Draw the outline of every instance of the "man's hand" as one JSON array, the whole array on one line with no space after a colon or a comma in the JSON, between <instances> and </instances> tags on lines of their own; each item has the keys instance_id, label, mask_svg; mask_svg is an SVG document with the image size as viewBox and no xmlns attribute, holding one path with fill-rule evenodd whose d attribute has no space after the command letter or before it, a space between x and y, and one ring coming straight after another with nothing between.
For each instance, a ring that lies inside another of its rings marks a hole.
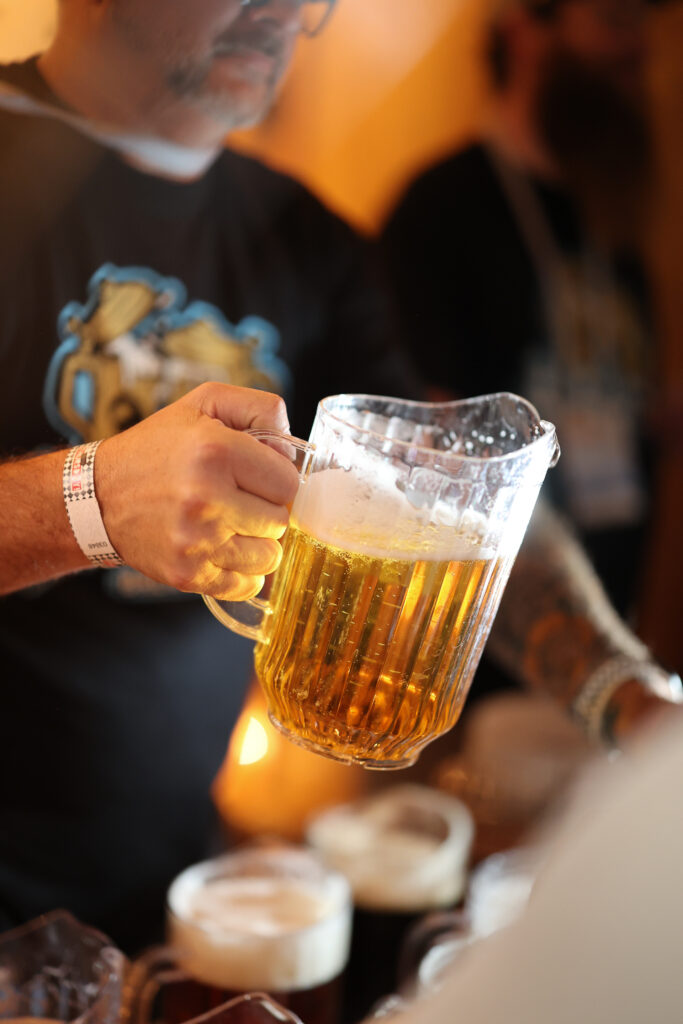
<instances>
[{"instance_id":1,"label":"man's hand","mask_svg":"<svg viewBox=\"0 0 683 1024\"><path fill-rule=\"evenodd\" d=\"M263 585L265 575L277 569L281 556L280 538L287 527L289 507L299 486L296 468L285 457L244 432L253 427L289 431L285 405L280 397L264 392L218 384L205 384L133 427L105 441L98 450L94 476L97 494L109 539L126 563L149 577L183 591L205 593L221 599L240 600L256 595Z\"/></svg>"},{"instance_id":2,"label":"man's hand","mask_svg":"<svg viewBox=\"0 0 683 1024\"><path fill-rule=\"evenodd\" d=\"M674 716L680 717L683 713L683 705L672 700L668 700L651 692L638 679L626 680L612 696L605 712L606 731L614 743L620 747L632 742L641 731L646 738L652 730L664 723L667 718Z\"/></svg>"}]
</instances>

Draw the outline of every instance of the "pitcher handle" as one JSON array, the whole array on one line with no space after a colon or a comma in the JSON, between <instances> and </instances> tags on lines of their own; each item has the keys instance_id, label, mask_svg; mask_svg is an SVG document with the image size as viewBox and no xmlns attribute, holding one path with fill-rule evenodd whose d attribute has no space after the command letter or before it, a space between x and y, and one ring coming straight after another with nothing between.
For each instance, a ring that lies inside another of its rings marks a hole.
<instances>
[{"instance_id":1,"label":"pitcher handle","mask_svg":"<svg viewBox=\"0 0 683 1024\"><path fill-rule=\"evenodd\" d=\"M244 601L221 601L208 595L202 595L204 601L211 612L223 625L239 635L258 642L267 642L264 631L264 623L273 610L268 601L257 597L251 598ZM311 443L277 430L255 428L245 432L260 441L268 443L286 457L295 463L301 482L305 481L308 475L315 446Z\"/></svg>"}]
</instances>

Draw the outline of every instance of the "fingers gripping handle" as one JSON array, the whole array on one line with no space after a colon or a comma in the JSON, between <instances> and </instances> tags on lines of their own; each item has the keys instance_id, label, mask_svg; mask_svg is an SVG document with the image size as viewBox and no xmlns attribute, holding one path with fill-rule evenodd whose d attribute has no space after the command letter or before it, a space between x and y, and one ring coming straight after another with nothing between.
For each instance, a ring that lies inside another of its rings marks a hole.
<instances>
[{"instance_id":1,"label":"fingers gripping handle","mask_svg":"<svg viewBox=\"0 0 683 1024\"><path fill-rule=\"evenodd\" d=\"M222 601L204 594L203 599L212 614L225 626L237 634L258 642L265 642L264 627L265 620L273 612L268 602L258 597L239 602L231 601ZM303 440L273 429L252 429L245 432L258 440L267 444L295 464L302 482L307 478L315 446Z\"/></svg>"}]
</instances>

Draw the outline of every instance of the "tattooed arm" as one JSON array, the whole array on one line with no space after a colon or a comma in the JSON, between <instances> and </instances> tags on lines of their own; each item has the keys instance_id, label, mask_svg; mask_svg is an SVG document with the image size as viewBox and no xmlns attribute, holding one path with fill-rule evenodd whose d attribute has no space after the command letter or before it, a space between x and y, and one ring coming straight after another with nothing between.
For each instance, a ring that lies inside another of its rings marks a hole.
<instances>
[{"instance_id":1,"label":"tattooed arm","mask_svg":"<svg viewBox=\"0 0 683 1024\"><path fill-rule=\"evenodd\" d=\"M612 607L583 550L563 520L547 505L540 502L514 566L488 643L492 656L526 686L552 696L591 731L611 740L620 742L644 717L673 705L667 690L669 676L653 662L645 645L631 632Z\"/></svg>"}]
</instances>

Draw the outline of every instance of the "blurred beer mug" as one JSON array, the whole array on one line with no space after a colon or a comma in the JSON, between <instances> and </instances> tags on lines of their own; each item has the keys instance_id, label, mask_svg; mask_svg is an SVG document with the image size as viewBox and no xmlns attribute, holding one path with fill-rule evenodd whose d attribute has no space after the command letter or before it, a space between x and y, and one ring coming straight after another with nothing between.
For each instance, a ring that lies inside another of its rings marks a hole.
<instances>
[{"instance_id":1,"label":"blurred beer mug","mask_svg":"<svg viewBox=\"0 0 683 1024\"><path fill-rule=\"evenodd\" d=\"M305 452L302 478L283 543L283 557L267 601L256 599L240 604L204 598L211 611L228 627L257 641L254 660L273 724L299 745L342 761L379 769L402 768L414 763L423 747L453 726L458 717L547 469L559 455L554 430L525 399L503 393L456 402L433 404L359 395L339 395L319 403L309 444L290 438L291 446Z\"/></svg>"},{"instance_id":2,"label":"blurred beer mug","mask_svg":"<svg viewBox=\"0 0 683 1024\"><path fill-rule=\"evenodd\" d=\"M467 912L461 908L450 912L428 914L411 929L406 938L399 962L399 991L403 999L412 999L438 989L454 964L473 941L474 937Z\"/></svg>"},{"instance_id":3,"label":"blurred beer mug","mask_svg":"<svg viewBox=\"0 0 683 1024\"><path fill-rule=\"evenodd\" d=\"M200 1015L182 1022L184 1024L304 1024L299 1017L283 1007L265 993L255 992L235 997ZM173 980L170 974L163 973L159 981L149 979L142 982L141 989L132 992L129 1010L121 1020L127 1024L141 1024L155 1019L150 1010L152 1003L147 994L151 984L156 990L161 991L168 985L173 985ZM163 1024L168 1024L164 1017Z\"/></svg>"},{"instance_id":4,"label":"blurred beer mug","mask_svg":"<svg viewBox=\"0 0 683 1024\"><path fill-rule=\"evenodd\" d=\"M345 977L345 1021L358 1021L374 1010L381 999L397 991L405 971L401 961L407 937L427 912L442 911L458 904L466 890L469 858L474 829L471 813L459 800L423 785L394 786L359 800L324 811L313 820L307 832L308 842L324 856L326 863L345 874L350 882L355 903L350 962Z\"/></svg>"},{"instance_id":5,"label":"blurred beer mug","mask_svg":"<svg viewBox=\"0 0 683 1024\"><path fill-rule=\"evenodd\" d=\"M107 937L95 930L84 926L66 911L56 910L0 936L0 1019L18 1024L38 1024L45 1021L77 1022L81 1024L115 1024L120 1015L126 959Z\"/></svg>"},{"instance_id":6,"label":"blurred beer mug","mask_svg":"<svg viewBox=\"0 0 683 1024\"><path fill-rule=\"evenodd\" d=\"M340 1006L340 977L348 959L351 925L351 895L346 878L324 866L319 858L305 847L279 846L249 847L188 868L170 885L167 901L167 947L151 951L135 963L139 1010L135 1024L147 1024L158 1017L168 1024L177 1024L199 1016L239 994L262 991L309 1024L336 1024Z\"/></svg>"},{"instance_id":7,"label":"blurred beer mug","mask_svg":"<svg viewBox=\"0 0 683 1024\"><path fill-rule=\"evenodd\" d=\"M525 846L488 857L470 872L464 905L453 911L427 914L408 931L399 962L399 991L403 998L413 998L438 990L471 946L513 923L525 910L544 856L541 847Z\"/></svg>"},{"instance_id":8,"label":"blurred beer mug","mask_svg":"<svg viewBox=\"0 0 683 1024\"><path fill-rule=\"evenodd\" d=\"M467 912L473 937L485 938L513 923L525 910L543 860L542 847L529 845L517 847L508 851L492 855L479 864L471 874L467 897Z\"/></svg>"},{"instance_id":9,"label":"blurred beer mug","mask_svg":"<svg viewBox=\"0 0 683 1024\"><path fill-rule=\"evenodd\" d=\"M595 748L576 723L570 719L565 710L546 696L524 693L503 692L485 697L472 705L463 721L458 752L445 758L435 770L435 786L460 798L472 812L476 825L476 836L472 859L479 861L495 853L529 843L531 837L560 811L572 783L595 755Z\"/></svg>"}]
</instances>

